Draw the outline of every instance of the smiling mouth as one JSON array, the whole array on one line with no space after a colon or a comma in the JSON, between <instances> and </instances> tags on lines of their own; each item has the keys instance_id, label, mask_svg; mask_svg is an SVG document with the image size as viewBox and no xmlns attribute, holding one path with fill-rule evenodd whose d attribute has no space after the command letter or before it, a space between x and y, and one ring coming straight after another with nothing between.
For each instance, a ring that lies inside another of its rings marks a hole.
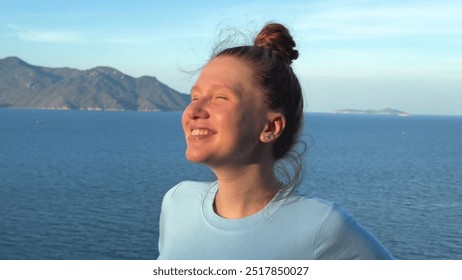
<instances>
[{"instance_id":1,"label":"smiling mouth","mask_svg":"<svg viewBox=\"0 0 462 280\"><path fill-rule=\"evenodd\" d=\"M207 136L215 134L214 132L208 129L194 129L191 131L191 135L194 136Z\"/></svg>"}]
</instances>

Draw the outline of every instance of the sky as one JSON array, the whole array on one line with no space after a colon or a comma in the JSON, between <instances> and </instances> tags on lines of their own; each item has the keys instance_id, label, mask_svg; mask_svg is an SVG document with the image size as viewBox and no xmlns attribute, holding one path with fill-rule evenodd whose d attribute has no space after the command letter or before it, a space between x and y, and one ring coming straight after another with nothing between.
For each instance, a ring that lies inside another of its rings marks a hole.
<instances>
[{"instance_id":1,"label":"sky","mask_svg":"<svg viewBox=\"0 0 462 280\"><path fill-rule=\"evenodd\" d=\"M379 109L389 107L413 114L446 115L462 115L462 0L420 1L363 1L347 0L343 1L317 0L258 1L244 0L223 1L137 0L124 1L112 0L18 0L12 1L0 0L0 58L16 56L33 65L52 67L70 67L84 70L99 66L113 67L133 77L153 76L170 87L187 94L197 78L192 73L206 63L217 43L229 34L244 34L236 39L235 44L249 44L266 22L280 22L287 26L296 41L300 56L292 65L302 85L307 112L330 112L336 109Z\"/></svg>"}]
</instances>

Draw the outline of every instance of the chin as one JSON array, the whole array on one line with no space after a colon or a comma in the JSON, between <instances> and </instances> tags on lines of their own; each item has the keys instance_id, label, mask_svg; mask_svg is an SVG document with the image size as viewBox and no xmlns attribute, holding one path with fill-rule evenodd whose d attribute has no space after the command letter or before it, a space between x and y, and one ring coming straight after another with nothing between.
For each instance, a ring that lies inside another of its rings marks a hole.
<instances>
[{"instance_id":1,"label":"chin","mask_svg":"<svg viewBox=\"0 0 462 280\"><path fill-rule=\"evenodd\" d=\"M190 152L186 151L185 156L188 161L195 163L205 163L206 159L202 154L188 153Z\"/></svg>"}]
</instances>

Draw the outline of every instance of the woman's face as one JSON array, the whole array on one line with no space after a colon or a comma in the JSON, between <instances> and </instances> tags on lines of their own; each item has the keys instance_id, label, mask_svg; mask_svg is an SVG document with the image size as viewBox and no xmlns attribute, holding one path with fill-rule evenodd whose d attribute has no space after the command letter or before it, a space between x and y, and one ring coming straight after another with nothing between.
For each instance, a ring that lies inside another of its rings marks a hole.
<instances>
[{"instance_id":1,"label":"woman's face","mask_svg":"<svg viewBox=\"0 0 462 280\"><path fill-rule=\"evenodd\" d=\"M268 109L264 101L264 94L254 81L252 68L242 60L229 56L220 56L209 62L202 71L191 92L191 102L185 110L182 117L182 123L187 143L186 158L191 161L205 164L213 168L228 165L242 165L252 163L258 159L261 152L263 143L261 141L267 120Z\"/></svg>"}]
</instances>

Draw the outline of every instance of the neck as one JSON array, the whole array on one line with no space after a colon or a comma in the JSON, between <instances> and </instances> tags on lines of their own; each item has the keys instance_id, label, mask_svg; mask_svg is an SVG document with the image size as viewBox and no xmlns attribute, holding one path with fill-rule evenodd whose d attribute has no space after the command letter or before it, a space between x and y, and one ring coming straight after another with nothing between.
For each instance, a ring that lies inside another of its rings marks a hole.
<instances>
[{"instance_id":1,"label":"neck","mask_svg":"<svg viewBox=\"0 0 462 280\"><path fill-rule=\"evenodd\" d=\"M213 169L218 179L218 191L216 196L214 205L216 214L226 218L233 219L242 218L256 213L265 207L278 192L280 185L274 174L272 164L265 166L261 164L255 164L242 167L225 167Z\"/></svg>"}]
</instances>

